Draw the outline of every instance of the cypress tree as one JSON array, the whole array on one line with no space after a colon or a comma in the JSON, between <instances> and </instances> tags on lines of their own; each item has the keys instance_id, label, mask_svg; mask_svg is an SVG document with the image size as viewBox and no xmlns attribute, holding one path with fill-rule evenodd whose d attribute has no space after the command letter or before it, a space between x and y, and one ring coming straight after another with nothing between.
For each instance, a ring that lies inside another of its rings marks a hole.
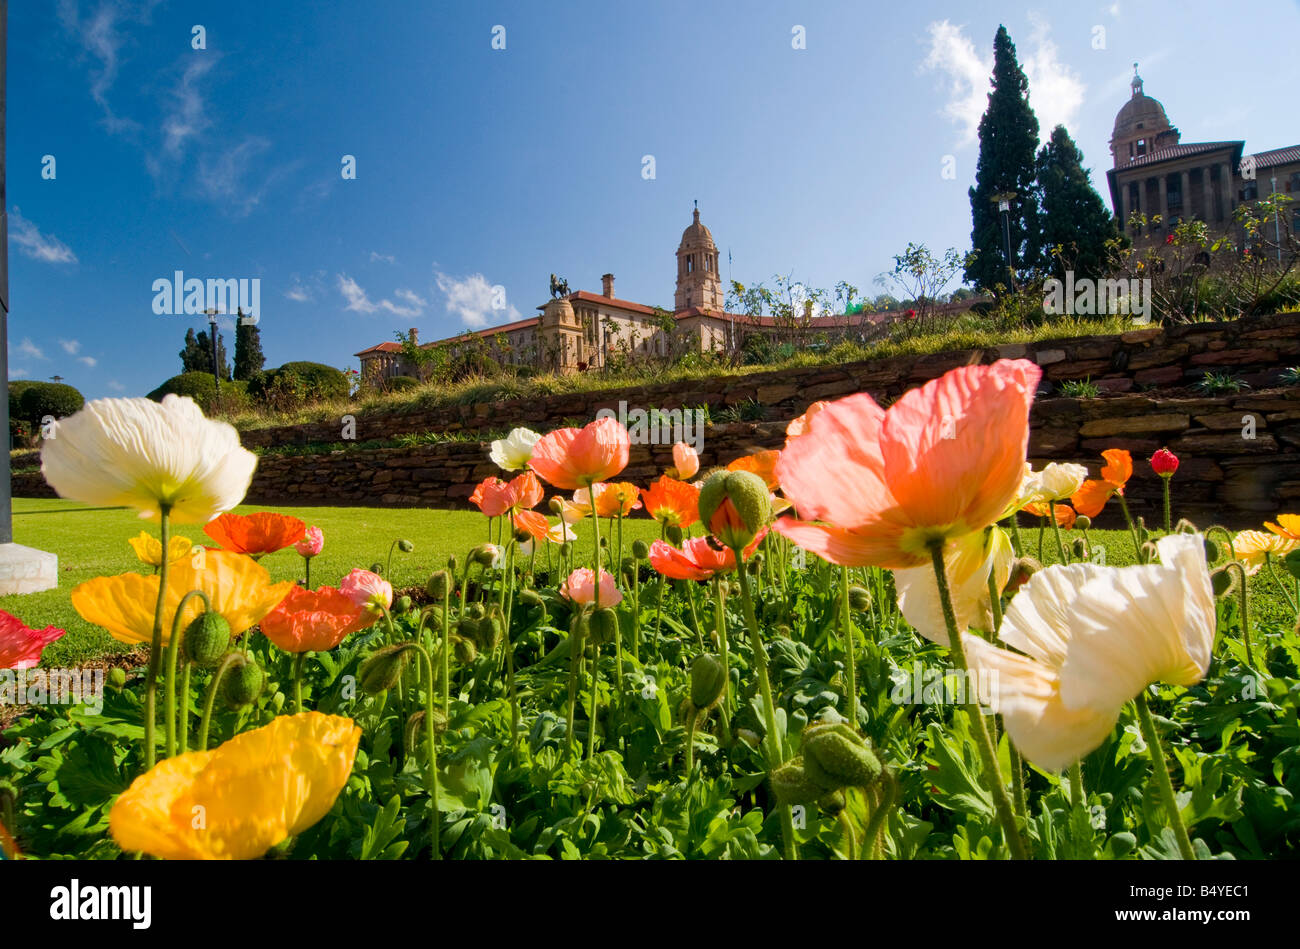
<instances>
[{"instance_id":1,"label":"cypress tree","mask_svg":"<svg viewBox=\"0 0 1300 949\"><path fill-rule=\"evenodd\" d=\"M200 346L193 328L188 328L185 338L184 348L179 354L182 361L182 373L201 371L211 372L211 365L210 350L206 345ZM206 333L204 337L206 344Z\"/></svg>"},{"instance_id":2,"label":"cypress tree","mask_svg":"<svg viewBox=\"0 0 1300 949\"><path fill-rule=\"evenodd\" d=\"M212 373L212 344L206 331L199 331L196 337L197 348L201 353L201 365L196 366L194 370L186 370ZM216 335L218 360L221 378L226 381L231 380L231 370L222 336L219 331Z\"/></svg>"},{"instance_id":3,"label":"cypress tree","mask_svg":"<svg viewBox=\"0 0 1300 949\"><path fill-rule=\"evenodd\" d=\"M1083 167L1083 155L1062 124L1052 131L1050 140L1039 152L1037 162L1041 205L1044 264L1063 280L1065 269L1073 269L1077 277L1098 278L1106 271L1106 240L1119 236L1117 226L1109 210L1091 183L1089 171ZM1050 257L1051 249L1057 245L1062 247L1062 258L1056 261Z\"/></svg>"},{"instance_id":4,"label":"cypress tree","mask_svg":"<svg viewBox=\"0 0 1300 949\"><path fill-rule=\"evenodd\" d=\"M1017 282L1026 279L1040 262L1040 237L1035 183L1039 125L1028 101L1028 81L1018 63L1015 48L1004 26L1000 26L995 37L993 73L987 107L979 126L980 149L975 186L969 190L972 215L972 244L976 255L965 271L965 280L984 290L1011 283L1006 257L1001 216L993 197L999 193L1015 192L1017 197L1010 202L1010 243Z\"/></svg>"},{"instance_id":5,"label":"cypress tree","mask_svg":"<svg viewBox=\"0 0 1300 949\"><path fill-rule=\"evenodd\" d=\"M237 320L235 336L235 347L233 377L238 380L248 380L260 374L264 368L265 360L260 341L260 331L255 323L245 322L241 315Z\"/></svg>"}]
</instances>

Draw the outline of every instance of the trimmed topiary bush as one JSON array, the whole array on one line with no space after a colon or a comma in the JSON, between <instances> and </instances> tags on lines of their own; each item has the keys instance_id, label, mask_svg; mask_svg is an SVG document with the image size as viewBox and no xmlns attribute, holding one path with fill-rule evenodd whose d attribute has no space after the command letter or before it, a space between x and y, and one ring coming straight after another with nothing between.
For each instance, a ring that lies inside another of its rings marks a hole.
<instances>
[{"instance_id":1,"label":"trimmed topiary bush","mask_svg":"<svg viewBox=\"0 0 1300 949\"><path fill-rule=\"evenodd\" d=\"M188 372L172 377L147 394L148 398L160 402L168 394L191 397L207 415L211 415L217 407L217 395L215 382L210 372ZM248 401L247 386L242 380L222 381L220 393L220 409L233 410L246 405Z\"/></svg>"},{"instance_id":2,"label":"trimmed topiary bush","mask_svg":"<svg viewBox=\"0 0 1300 949\"><path fill-rule=\"evenodd\" d=\"M51 416L57 419L66 417L78 411L85 403L84 396L72 386L59 383L30 381L18 384L22 386L18 397L15 413L13 383L10 390L10 415L38 426L42 417Z\"/></svg>"},{"instance_id":3,"label":"trimmed topiary bush","mask_svg":"<svg viewBox=\"0 0 1300 949\"><path fill-rule=\"evenodd\" d=\"M280 410L289 409L305 404L332 399L347 398L350 388L347 378L342 371L327 365L311 362L291 362L266 372L260 378L250 381L249 392L251 396L269 407Z\"/></svg>"}]
</instances>

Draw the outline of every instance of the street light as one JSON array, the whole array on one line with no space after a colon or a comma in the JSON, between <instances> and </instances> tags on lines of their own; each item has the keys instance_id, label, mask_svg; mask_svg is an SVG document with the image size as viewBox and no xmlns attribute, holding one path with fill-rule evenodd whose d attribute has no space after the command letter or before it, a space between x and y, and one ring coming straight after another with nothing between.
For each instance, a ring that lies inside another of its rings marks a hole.
<instances>
[{"instance_id":1,"label":"street light","mask_svg":"<svg viewBox=\"0 0 1300 949\"><path fill-rule=\"evenodd\" d=\"M203 311L208 317L210 328L210 345L212 356L212 370L214 377L217 398L220 394L220 375L218 351L218 344L217 317L224 312L216 308L208 308Z\"/></svg>"},{"instance_id":2,"label":"street light","mask_svg":"<svg viewBox=\"0 0 1300 949\"><path fill-rule=\"evenodd\" d=\"M1011 248L1009 221L1010 202L1019 196L1013 191L1005 191L993 195L990 200L997 204L1001 217L1003 229L1004 246L1008 271L1013 291L1017 289Z\"/></svg>"},{"instance_id":3,"label":"street light","mask_svg":"<svg viewBox=\"0 0 1300 949\"><path fill-rule=\"evenodd\" d=\"M1279 208L1275 202L1275 240L1277 247L1276 251L1278 263L1281 264L1281 252L1280 231ZM1270 197L1277 194L1277 178L1275 172L1271 177L1271 193Z\"/></svg>"}]
</instances>

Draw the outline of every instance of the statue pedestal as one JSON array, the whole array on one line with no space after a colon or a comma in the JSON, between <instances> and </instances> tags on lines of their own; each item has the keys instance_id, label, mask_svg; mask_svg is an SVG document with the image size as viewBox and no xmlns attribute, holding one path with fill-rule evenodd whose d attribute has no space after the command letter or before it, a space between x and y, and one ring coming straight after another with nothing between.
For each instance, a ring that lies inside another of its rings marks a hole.
<instances>
[{"instance_id":1,"label":"statue pedestal","mask_svg":"<svg viewBox=\"0 0 1300 949\"><path fill-rule=\"evenodd\" d=\"M58 560L57 555L14 543L0 544L0 595L33 593L56 588L58 584Z\"/></svg>"}]
</instances>

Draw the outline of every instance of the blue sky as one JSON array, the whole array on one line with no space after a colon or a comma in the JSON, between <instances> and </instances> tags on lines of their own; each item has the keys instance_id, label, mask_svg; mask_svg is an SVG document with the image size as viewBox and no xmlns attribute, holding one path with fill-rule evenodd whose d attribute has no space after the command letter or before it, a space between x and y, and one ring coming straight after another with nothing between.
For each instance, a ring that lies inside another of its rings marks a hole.
<instances>
[{"instance_id":1,"label":"blue sky","mask_svg":"<svg viewBox=\"0 0 1300 949\"><path fill-rule=\"evenodd\" d=\"M619 298L671 306L676 246L696 198L734 278L749 283L782 273L821 288L845 280L876 295L874 279L909 241L967 249L969 201L994 31L1005 22L1031 79L1031 100L1045 129L1064 120L1103 187L1110 130L1137 59L1149 94L1161 100L1186 141L1245 138L1248 152L1300 143L1294 98L1300 85L1300 6L1293 0L1263 0L1235 10L1202 1L1059 4L793 2L504 3L350 2L27 0L9 5L8 190L11 248L10 374L15 378L62 376L90 397L144 393L175 372L186 326L203 327L200 317L154 314L152 282L181 270L187 277L260 279L262 336L269 367L297 359L355 366L354 352L414 325L425 340L534 314L554 270L576 289L600 290L600 274L613 271ZM344 155L356 157L356 178L341 177ZM207 49L193 49L193 26L202 25ZM505 288L505 308L490 307L495 285ZM492 49L495 26L504 26L505 49Z\"/></svg>"}]
</instances>

